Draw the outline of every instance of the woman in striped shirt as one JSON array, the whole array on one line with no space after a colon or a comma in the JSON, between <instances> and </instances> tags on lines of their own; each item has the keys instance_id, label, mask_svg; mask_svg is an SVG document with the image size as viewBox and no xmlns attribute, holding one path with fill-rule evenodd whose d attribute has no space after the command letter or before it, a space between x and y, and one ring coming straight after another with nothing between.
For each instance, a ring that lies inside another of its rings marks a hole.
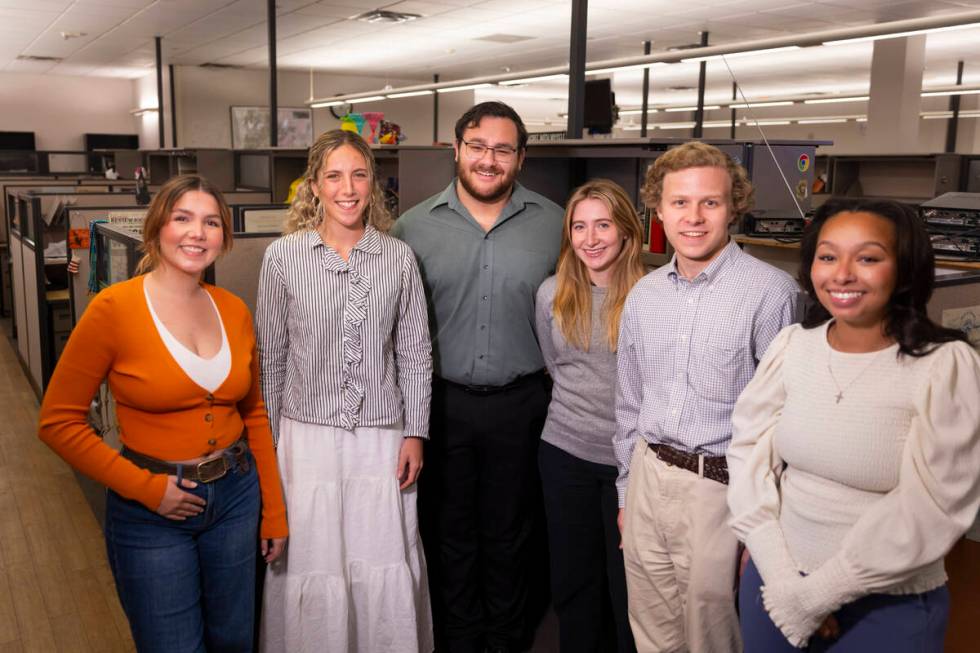
<instances>
[{"instance_id":1,"label":"woman in striped shirt","mask_svg":"<svg viewBox=\"0 0 980 653\"><path fill-rule=\"evenodd\" d=\"M416 262L409 247L384 233L391 224L375 174L375 163L369 147L357 134L336 130L321 135L310 151L308 168L290 210L285 235L268 247L261 270L257 315L263 391L275 437L293 538L284 557L267 572L263 609L262 645L264 651L432 651L432 631L424 559L417 531L415 483L422 465L422 440L427 437L431 379L431 354L424 294Z\"/></svg>"}]
</instances>

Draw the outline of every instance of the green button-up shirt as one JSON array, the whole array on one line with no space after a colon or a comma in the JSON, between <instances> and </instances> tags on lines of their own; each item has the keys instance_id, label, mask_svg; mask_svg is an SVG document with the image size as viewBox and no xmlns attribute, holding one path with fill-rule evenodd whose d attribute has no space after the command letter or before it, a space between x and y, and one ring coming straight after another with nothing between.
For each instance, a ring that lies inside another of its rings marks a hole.
<instances>
[{"instance_id":1,"label":"green button-up shirt","mask_svg":"<svg viewBox=\"0 0 980 653\"><path fill-rule=\"evenodd\" d=\"M391 233L408 244L417 256L430 307L430 331L433 341L434 374L453 382L470 385L504 385L523 375L542 370L544 363L535 333L535 294L540 283L554 272L561 241L563 209L548 199L517 184L492 229L486 233L459 200L455 178L444 191L412 208L398 219Z\"/></svg>"}]
</instances>

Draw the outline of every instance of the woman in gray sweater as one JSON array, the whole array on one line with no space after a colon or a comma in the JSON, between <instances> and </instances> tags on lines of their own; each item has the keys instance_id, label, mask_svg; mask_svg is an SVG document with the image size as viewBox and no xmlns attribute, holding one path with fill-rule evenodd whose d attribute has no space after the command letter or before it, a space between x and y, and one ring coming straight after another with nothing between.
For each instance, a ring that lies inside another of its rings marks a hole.
<instances>
[{"instance_id":1,"label":"woman in gray sweater","mask_svg":"<svg viewBox=\"0 0 980 653\"><path fill-rule=\"evenodd\" d=\"M645 273L640 254L643 236L637 213L623 189L613 182L597 178L574 190L565 212L563 238L556 274L544 281L537 292L536 323L539 342L554 385L539 456L550 546L552 597L560 624L560 646L562 653L635 650L627 614L625 573L617 523L616 461L611 440L615 432L614 397L616 373L616 346L620 316L629 290ZM617 641L614 649L608 639L614 631Z\"/></svg>"}]
</instances>

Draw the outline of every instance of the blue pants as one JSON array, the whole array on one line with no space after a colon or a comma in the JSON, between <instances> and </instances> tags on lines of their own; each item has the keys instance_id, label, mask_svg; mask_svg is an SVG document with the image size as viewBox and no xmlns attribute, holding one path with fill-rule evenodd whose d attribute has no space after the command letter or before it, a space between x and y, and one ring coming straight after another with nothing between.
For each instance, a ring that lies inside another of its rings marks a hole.
<instances>
[{"instance_id":1,"label":"blue pants","mask_svg":"<svg viewBox=\"0 0 980 653\"><path fill-rule=\"evenodd\" d=\"M844 653L942 653L949 612L949 595L946 585L925 593L904 595L870 594L844 606L834 614L840 627L840 637L833 640L812 636L806 649L811 653L823 652ZM797 653L801 650L790 644L770 619L764 607L761 594L762 580L754 564L750 560L741 579L739 594L740 623L745 653Z\"/></svg>"},{"instance_id":2,"label":"blue pants","mask_svg":"<svg viewBox=\"0 0 980 653\"><path fill-rule=\"evenodd\" d=\"M108 558L122 606L128 618L137 650L141 653L252 653L253 639L255 575L260 497L255 466L253 461L245 471L233 470L217 481L186 490L205 499L207 504L203 513L182 521L169 520L149 510L138 502L126 499L110 490L107 494L105 529Z\"/></svg>"}]
</instances>

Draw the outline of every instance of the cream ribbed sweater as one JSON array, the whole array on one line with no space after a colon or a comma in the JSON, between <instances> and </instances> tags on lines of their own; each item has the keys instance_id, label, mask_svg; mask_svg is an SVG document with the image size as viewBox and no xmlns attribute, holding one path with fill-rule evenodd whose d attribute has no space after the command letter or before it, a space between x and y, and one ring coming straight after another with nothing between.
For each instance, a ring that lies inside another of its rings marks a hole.
<instances>
[{"instance_id":1,"label":"cream ribbed sweater","mask_svg":"<svg viewBox=\"0 0 980 653\"><path fill-rule=\"evenodd\" d=\"M849 354L833 351L825 340L828 324L809 330L796 325L784 329L771 344L755 375L738 400L733 415L733 440L729 449L731 526L746 544L764 581L763 597L771 618L793 644L803 645L827 614L868 593L920 593L944 584L943 557L974 520L980 507L980 355L963 342L946 343L926 357L897 356L898 345L869 354Z\"/></svg>"}]
</instances>

